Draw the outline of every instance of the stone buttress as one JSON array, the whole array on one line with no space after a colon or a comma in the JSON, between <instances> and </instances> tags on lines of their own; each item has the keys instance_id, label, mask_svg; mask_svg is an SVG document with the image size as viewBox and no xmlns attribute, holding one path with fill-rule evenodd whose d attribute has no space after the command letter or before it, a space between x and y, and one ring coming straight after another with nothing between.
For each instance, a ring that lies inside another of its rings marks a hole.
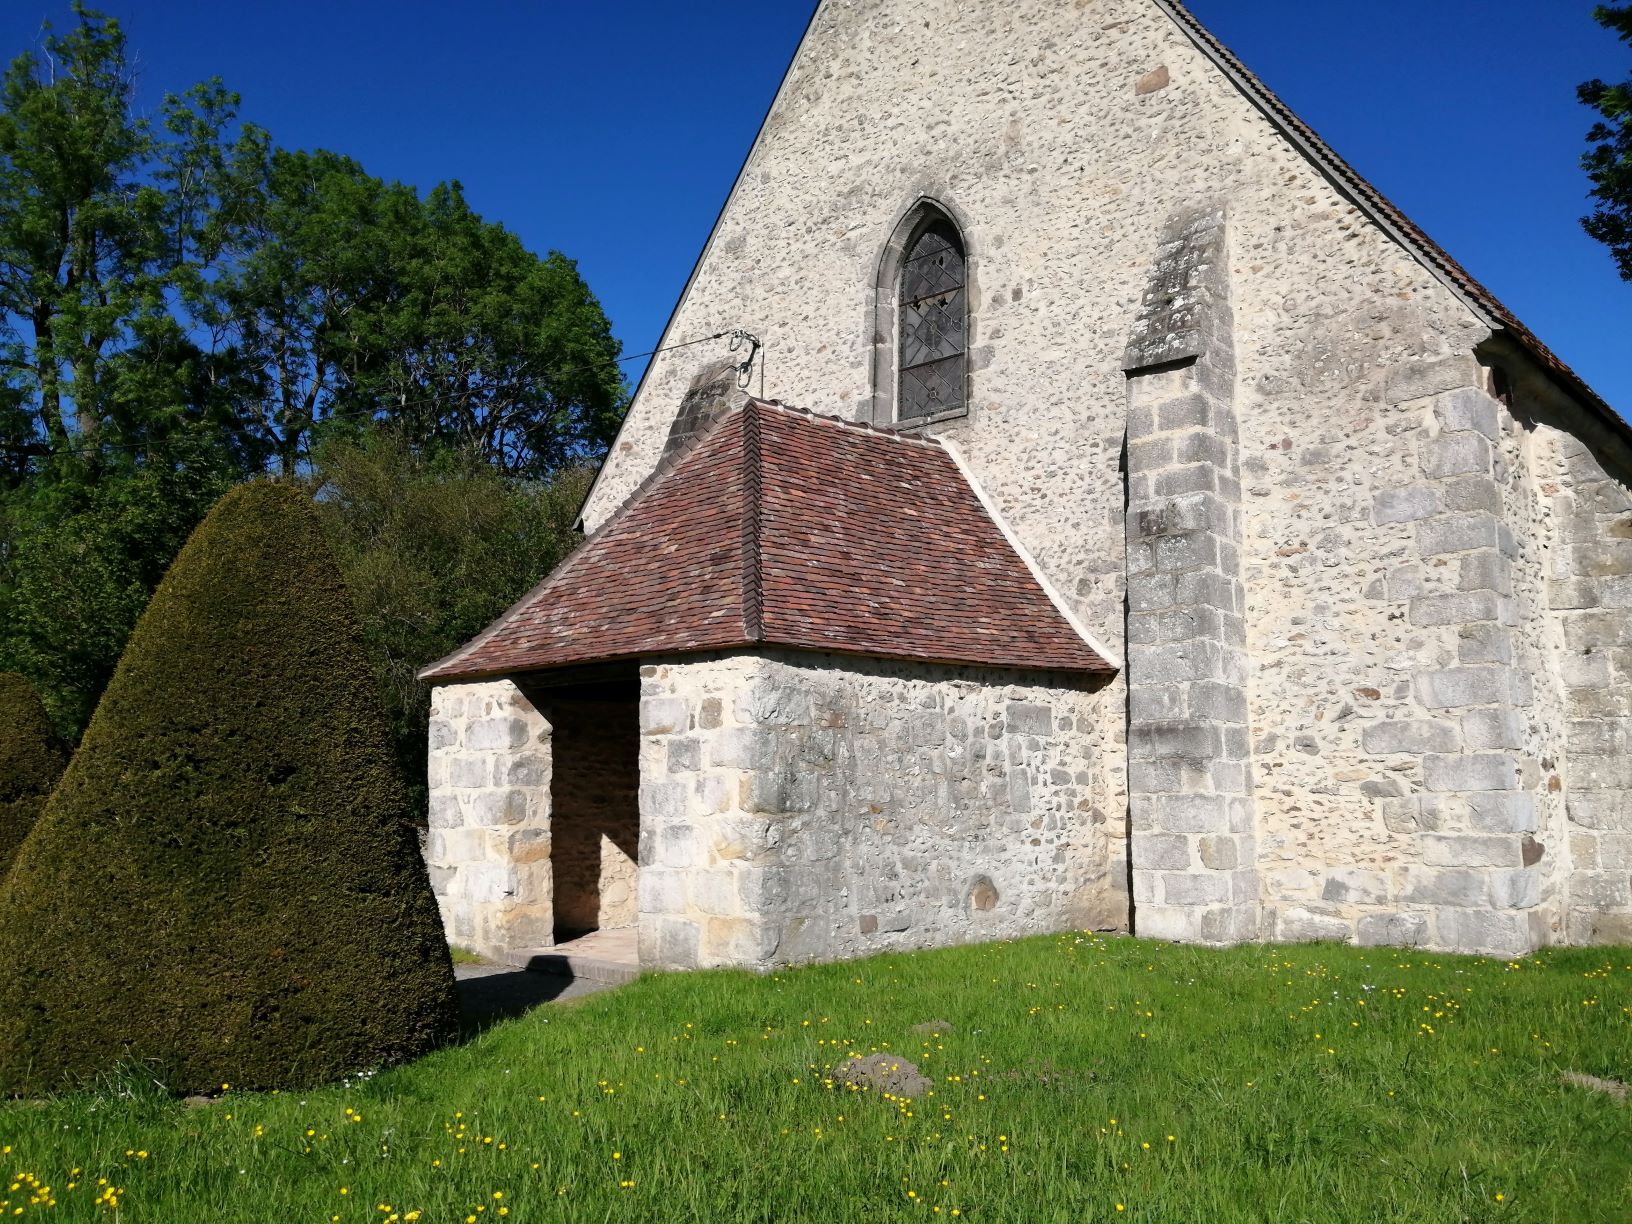
<instances>
[{"instance_id":1,"label":"stone buttress","mask_svg":"<svg viewBox=\"0 0 1632 1224\"><path fill-rule=\"evenodd\" d=\"M1234 395L1235 375L1224 211L1205 205L1177 213L1168 223L1124 363L1127 376L1126 505L1130 847L1135 932L1152 937L1213 943L1245 942L1259 935L1259 900L1246 691L1247 676L1240 560L1241 500Z\"/></svg>"}]
</instances>

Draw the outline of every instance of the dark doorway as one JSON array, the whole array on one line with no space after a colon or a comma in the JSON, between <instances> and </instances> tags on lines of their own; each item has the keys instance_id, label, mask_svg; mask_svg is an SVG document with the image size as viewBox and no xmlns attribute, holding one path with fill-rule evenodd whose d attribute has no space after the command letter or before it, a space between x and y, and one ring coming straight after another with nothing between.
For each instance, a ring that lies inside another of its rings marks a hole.
<instances>
[{"instance_id":1,"label":"dark doorway","mask_svg":"<svg viewBox=\"0 0 1632 1224\"><path fill-rule=\"evenodd\" d=\"M555 943L560 944L596 930L636 927L638 920L639 767L638 684L617 684L550 691L547 716L552 726L551 851Z\"/></svg>"}]
</instances>

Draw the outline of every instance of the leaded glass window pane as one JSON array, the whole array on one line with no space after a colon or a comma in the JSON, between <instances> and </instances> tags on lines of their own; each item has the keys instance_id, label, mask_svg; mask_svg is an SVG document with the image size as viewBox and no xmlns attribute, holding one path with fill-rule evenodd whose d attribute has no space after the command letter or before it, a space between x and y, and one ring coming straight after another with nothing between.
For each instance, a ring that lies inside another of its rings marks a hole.
<instances>
[{"instance_id":1,"label":"leaded glass window pane","mask_svg":"<svg viewBox=\"0 0 1632 1224\"><path fill-rule=\"evenodd\" d=\"M933 222L915 239L902 266L899 301L900 388L898 418L905 420L962 408L964 401L964 356L966 344L967 306L965 288L965 256L956 231L946 222Z\"/></svg>"}]
</instances>

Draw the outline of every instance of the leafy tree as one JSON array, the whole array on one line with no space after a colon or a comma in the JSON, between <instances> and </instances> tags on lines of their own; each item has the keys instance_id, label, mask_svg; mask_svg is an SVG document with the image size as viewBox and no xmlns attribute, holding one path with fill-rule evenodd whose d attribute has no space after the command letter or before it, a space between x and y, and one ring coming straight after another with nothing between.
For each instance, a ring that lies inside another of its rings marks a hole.
<instances>
[{"instance_id":1,"label":"leafy tree","mask_svg":"<svg viewBox=\"0 0 1632 1224\"><path fill-rule=\"evenodd\" d=\"M135 1058L177 1091L203 1091L228 1082L248 1088L299 1087L422 1054L453 1034L457 1013L451 963L350 601L306 495L287 486L255 481L229 493L193 534L144 613L86 735L0 890L0 1089L39 1095Z\"/></svg>"},{"instance_id":2,"label":"leafy tree","mask_svg":"<svg viewBox=\"0 0 1632 1224\"><path fill-rule=\"evenodd\" d=\"M278 149L264 129L238 122L239 99L216 79L165 98L155 123L137 114L124 32L118 22L76 2L74 27L15 59L0 84L0 475L94 480L122 454L163 463L163 443L178 432L210 438L246 472L300 470L325 419L352 426L376 420L404 425L418 441L473 447L503 471L539 477L605 448L624 405L618 351L603 311L570 260L555 252L539 259L505 228L472 212L456 182L421 195L410 186L382 181L342 154Z\"/></svg>"},{"instance_id":3,"label":"leafy tree","mask_svg":"<svg viewBox=\"0 0 1632 1224\"><path fill-rule=\"evenodd\" d=\"M91 485L42 483L0 502L0 657L4 664L35 679L59 733L76 741L113 672L130 633L172 559L210 506L240 477L209 452L201 463L141 467L122 477Z\"/></svg>"},{"instance_id":4,"label":"leafy tree","mask_svg":"<svg viewBox=\"0 0 1632 1224\"><path fill-rule=\"evenodd\" d=\"M76 9L81 21L66 35L47 38L44 57L26 51L0 79L0 305L9 319L24 321L32 330L31 345L13 333L7 337L6 370L37 396L41 428L50 447L66 448L71 433L64 384L71 382L82 430L95 426L100 358L117 330L140 258L143 204L133 178L148 144L146 126L131 115L132 86L124 55L124 38L117 22Z\"/></svg>"},{"instance_id":5,"label":"leafy tree","mask_svg":"<svg viewBox=\"0 0 1632 1224\"><path fill-rule=\"evenodd\" d=\"M503 227L483 220L469 208L457 183L440 185L422 199L412 188L372 178L353 160L328 152L291 152L247 140L236 149L228 177L236 183L242 214L223 229L221 269L200 308L207 324L229 340L267 388L267 408L256 428L288 472L301 466L324 419L346 426L374 420L396 424L417 441L471 449L504 472L537 477L605 450L625 404L616 344L604 313L570 260L555 252L540 260Z\"/></svg>"},{"instance_id":6,"label":"leafy tree","mask_svg":"<svg viewBox=\"0 0 1632 1224\"><path fill-rule=\"evenodd\" d=\"M14 467L17 454L55 460L50 470L57 479L95 476L99 449L130 442L120 424L182 407L167 397L142 400L121 384L120 354L174 340L183 326L169 306L185 269L201 260L200 193L219 202L225 181L207 184L205 170L217 165L202 150L219 146L237 100L216 81L164 100L163 126L176 139L162 140L137 112L124 32L117 21L76 3L77 24L65 34L48 33L41 53L23 52L0 79L0 366L8 393L0 421Z\"/></svg>"},{"instance_id":7,"label":"leafy tree","mask_svg":"<svg viewBox=\"0 0 1632 1224\"><path fill-rule=\"evenodd\" d=\"M0 673L0 878L4 875L63 770L64 758L37 692L26 678L15 673Z\"/></svg>"},{"instance_id":8,"label":"leafy tree","mask_svg":"<svg viewBox=\"0 0 1632 1224\"><path fill-rule=\"evenodd\" d=\"M244 444L233 429L239 405L255 396L236 363L202 351L172 307L186 278L202 267L200 192L219 202L224 180L206 183L213 163L204 150L218 145L237 101L216 82L164 101L165 141L136 112L125 38L118 21L76 5L76 24L63 35L48 31L40 53L24 52L0 78L0 664L36 678L59 729L77 738L139 612L187 534L228 484L264 467L264 456Z\"/></svg>"},{"instance_id":9,"label":"leafy tree","mask_svg":"<svg viewBox=\"0 0 1632 1224\"><path fill-rule=\"evenodd\" d=\"M623 388L616 361L619 349L602 310L571 261L556 251L539 260L503 227L484 222L468 206L458 183L438 185L422 203L413 222L394 232L399 283L392 301L369 303L363 329L377 340L360 350L351 392L389 412L412 436L470 450L504 472L538 478L605 452L622 416Z\"/></svg>"},{"instance_id":10,"label":"leafy tree","mask_svg":"<svg viewBox=\"0 0 1632 1224\"><path fill-rule=\"evenodd\" d=\"M429 192L379 180L339 153L286 151L237 115L238 98L216 80L166 98L150 120L137 112L124 31L116 20L76 4L74 26L18 57L0 79L0 664L35 678L61 731L76 738L115 664L128 631L187 533L227 485L262 472L307 473L317 444L391 426L410 448L471 454L503 475L547 483L607 446L625 399L607 318L568 258L530 254L513 234L473 213L456 183Z\"/></svg>"},{"instance_id":11,"label":"leafy tree","mask_svg":"<svg viewBox=\"0 0 1632 1224\"><path fill-rule=\"evenodd\" d=\"M355 602L392 727L398 758L415 789L416 809L423 818L429 689L414 678L417 670L467 641L551 570L578 541L572 526L591 476L587 468L566 468L546 482L525 481L500 473L475 450L428 450L410 446L400 433L379 430L361 438L331 441L319 448L312 478L318 512Z\"/></svg>"},{"instance_id":12,"label":"leafy tree","mask_svg":"<svg viewBox=\"0 0 1632 1224\"><path fill-rule=\"evenodd\" d=\"M1595 212L1582 222L1588 234L1610 247L1623 279L1632 280L1632 77L1618 84L1612 85L1596 79L1582 84L1577 91L1581 101L1595 109L1602 118L1587 135L1594 145L1582 160L1594 186L1591 195L1599 202ZM1598 5L1594 15L1599 24L1616 33L1622 42L1632 44L1632 4Z\"/></svg>"}]
</instances>

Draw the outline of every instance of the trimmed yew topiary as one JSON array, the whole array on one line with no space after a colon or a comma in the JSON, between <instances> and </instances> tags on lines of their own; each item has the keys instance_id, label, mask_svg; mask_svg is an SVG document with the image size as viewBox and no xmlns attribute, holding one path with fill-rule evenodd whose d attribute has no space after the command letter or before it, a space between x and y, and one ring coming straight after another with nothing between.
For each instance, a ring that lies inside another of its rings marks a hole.
<instances>
[{"instance_id":1,"label":"trimmed yew topiary","mask_svg":"<svg viewBox=\"0 0 1632 1224\"><path fill-rule=\"evenodd\" d=\"M19 846L27 835L63 769L64 757L37 689L26 677L16 673L0 673L0 877L5 876Z\"/></svg>"},{"instance_id":2,"label":"trimmed yew topiary","mask_svg":"<svg viewBox=\"0 0 1632 1224\"><path fill-rule=\"evenodd\" d=\"M80 746L0 892L0 1091L30 1094L52 1091L133 1060L178 1092L304 1086L415 1057L450 1038L458 1024L451 963L352 607L308 500L290 487L259 481L231 491L194 532L141 618Z\"/></svg>"}]
</instances>

